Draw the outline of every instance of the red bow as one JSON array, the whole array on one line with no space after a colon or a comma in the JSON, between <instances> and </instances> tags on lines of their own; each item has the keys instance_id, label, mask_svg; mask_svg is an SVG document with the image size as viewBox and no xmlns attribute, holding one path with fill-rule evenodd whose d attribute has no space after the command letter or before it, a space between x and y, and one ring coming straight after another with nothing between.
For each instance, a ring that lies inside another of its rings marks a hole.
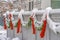
<instances>
[{"instance_id":1,"label":"red bow","mask_svg":"<svg viewBox=\"0 0 60 40\"><path fill-rule=\"evenodd\" d=\"M45 33L46 29L47 22L46 18L44 21L43 19L43 24L41 34L40 32L40 37L43 38L44 38Z\"/></svg>"}]
</instances>

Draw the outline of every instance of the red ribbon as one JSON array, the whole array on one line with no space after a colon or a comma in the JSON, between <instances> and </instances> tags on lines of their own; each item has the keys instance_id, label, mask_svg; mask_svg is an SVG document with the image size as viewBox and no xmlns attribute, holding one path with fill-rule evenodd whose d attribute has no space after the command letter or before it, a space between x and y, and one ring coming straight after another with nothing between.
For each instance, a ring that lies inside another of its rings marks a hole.
<instances>
[{"instance_id":1,"label":"red ribbon","mask_svg":"<svg viewBox=\"0 0 60 40\"><path fill-rule=\"evenodd\" d=\"M5 17L4 18L3 22L4 20L4 28L6 31L7 27Z\"/></svg>"},{"instance_id":2,"label":"red ribbon","mask_svg":"<svg viewBox=\"0 0 60 40\"><path fill-rule=\"evenodd\" d=\"M21 21L22 20L18 19L17 28L17 33L21 32Z\"/></svg>"},{"instance_id":3,"label":"red ribbon","mask_svg":"<svg viewBox=\"0 0 60 40\"><path fill-rule=\"evenodd\" d=\"M10 27L12 31L13 29L13 24L11 19L12 15L10 13L9 15L10 23Z\"/></svg>"},{"instance_id":4,"label":"red ribbon","mask_svg":"<svg viewBox=\"0 0 60 40\"><path fill-rule=\"evenodd\" d=\"M34 23L34 18L31 16L30 18L32 22L32 33L35 34L36 34L36 31Z\"/></svg>"},{"instance_id":5,"label":"red ribbon","mask_svg":"<svg viewBox=\"0 0 60 40\"><path fill-rule=\"evenodd\" d=\"M10 27L12 31L13 29L13 24L11 20L10 21Z\"/></svg>"},{"instance_id":6,"label":"red ribbon","mask_svg":"<svg viewBox=\"0 0 60 40\"><path fill-rule=\"evenodd\" d=\"M40 34L40 37L43 38L44 38L45 33L46 29L47 22L46 18L43 22L42 30Z\"/></svg>"}]
</instances>

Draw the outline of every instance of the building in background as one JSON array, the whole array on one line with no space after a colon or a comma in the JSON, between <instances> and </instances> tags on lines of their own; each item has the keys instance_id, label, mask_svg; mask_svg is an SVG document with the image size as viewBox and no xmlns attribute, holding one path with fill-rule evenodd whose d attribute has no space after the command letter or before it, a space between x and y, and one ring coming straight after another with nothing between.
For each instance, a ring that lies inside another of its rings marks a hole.
<instances>
[{"instance_id":1,"label":"building in background","mask_svg":"<svg viewBox=\"0 0 60 40\"><path fill-rule=\"evenodd\" d=\"M53 9L57 8L56 9L60 8L60 0L1 0L0 3L4 1L5 2L11 3L13 6L13 8L19 8L17 9L21 8L20 9L28 10L32 10L33 8L44 9L48 7L52 7Z\"/></svg>"},{"instance_id":2,"label":"building in background","mask_svg":"<svg viewBox=\"0 0 60 40\"><path fill-rule=\"evenodd\" d=\"M60 8L60 0L51 0L51 7L55 9L55 8L58 9Z\"/></svg>"},{"instance_id":3,"label":"building in background","mask_svg":"<svg viewBox=\"0 0 60 40\"><path fill-rule=\"evenodd\" d=\"M41 0L1 0L0 3L2 2L3 3L6 2L4 5L7 3L11 3L13 5L13 8L15 8L16 9L20 7L21 9L24 9L24 10L32 10L33 8L38 8L38 9L41 9ZM2 7L1 5L0 6ZM7 8L8 8L8 5ZM9 4L10 5L10 4ZM6 7L6 6L5 7Z\"/></svg>"}]
</instances>

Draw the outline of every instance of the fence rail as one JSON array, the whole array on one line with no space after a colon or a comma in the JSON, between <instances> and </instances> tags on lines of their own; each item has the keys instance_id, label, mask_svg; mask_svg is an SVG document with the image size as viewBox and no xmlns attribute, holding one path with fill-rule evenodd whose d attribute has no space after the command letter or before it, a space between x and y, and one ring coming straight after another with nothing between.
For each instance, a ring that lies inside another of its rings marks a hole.
<instances>
[{"instance_id":1,"label":"fence rail","mask_svg":"<svg viewBox=\"0 0 60 40\"><path fill-rule=\"evenodd\" d=\"M16 28L12 31L10 29L7 30L7 33L9 36L13 38L15 37L19 37L20 38L20 40L60 40L59 36L60 37L60 35L59 34L56 34L49 28L49 25L47 24L46 33L45 33L45 37L44 38L40 38L39 34L40 34L40 31L37 30L37 32L36 35L33 35L31 31L32 31L31 28L27 29L25 27L22 27L22 33L18 34L15 33L16 32ZM45 14L45 13L49 13L51 19L53 20L54 22L59 22L60 23L60 16L59 15L60 15L60 9L53 9L51 11L47 12L46 10L48 9L45 10L37 10L37 9L31 11L24 11L24 10L21 10L20 12L11 12L13 15L17 15L18 16L18 14L22 14L24 16L24 19L28 19L29 16L33 13L35 13L35 15L37 15L36 17L38 18L39 22L41 20L43 14ZM27 16L26 18L25 16ZM11 34L10 34L11 31ZM7 12L6 13L7 14ZM9 13L9 12L8 13ZM38 14L38 15L37 14ZM23 17L22 17L23 18ZM10 39L11 40L11 39Z\"/></svg>"}]
</instances>

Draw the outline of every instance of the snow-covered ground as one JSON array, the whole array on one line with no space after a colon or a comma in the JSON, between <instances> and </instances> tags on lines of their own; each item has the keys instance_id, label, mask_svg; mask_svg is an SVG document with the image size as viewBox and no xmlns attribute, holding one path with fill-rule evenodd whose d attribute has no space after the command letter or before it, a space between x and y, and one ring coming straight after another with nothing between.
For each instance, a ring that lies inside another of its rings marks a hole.
<instances>
[{"instance_id":1,"label":"snow-covered ground","mask_svg":"<svg viewBox=\"0 0 60 40\"><path fill-rule=\"evenodd\" d=\"M2 26L0 26L0 40L6 40L7 36L7 30L4 30Z\"/></svg>"}]
</instances>

